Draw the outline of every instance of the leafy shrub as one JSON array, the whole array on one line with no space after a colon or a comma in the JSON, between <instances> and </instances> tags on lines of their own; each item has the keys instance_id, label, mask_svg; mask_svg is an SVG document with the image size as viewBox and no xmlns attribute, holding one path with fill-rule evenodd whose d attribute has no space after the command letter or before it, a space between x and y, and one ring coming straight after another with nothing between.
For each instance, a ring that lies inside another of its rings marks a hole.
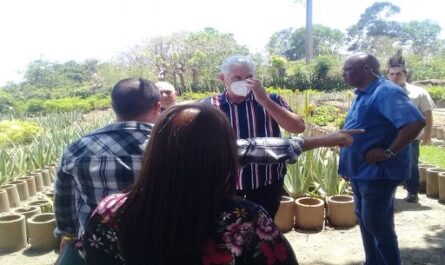
<instances>
[{"instance_id":1,"label":"leafy shrub","mask_svg":"<svg viewBox=\"0 0 445 265\"><path fill-rule=\"evenodd\" d=\"M310 122L319 126L324 126L335 121L338 116L338 109L333 106L329 105L324 105L317 107L313 112L313 114L309 119Z\"/></svg>"},{"instance_id":2,"label":"leafy shrub","mask_svg":"<svg viewBox=\"0 0 445 265\"><path fill-rule=\"evenodd\" d=\"M215 95L215 93L213 92L184 92L182 95L177 97L178 101L187 101L200 100L207 97Z\"/></svg>"},{"instance_id":3,"label":"leafy shrub","mask_svg":"<svg viewBox=\"0 0 445 265\"><path fill-rule=\"evenodd\" d=\"M294 90L282 88L276 87L267 87L266 90L269 94L270 93L281 95L292 95L299 92L298 90L292 91Z\"/></svg>"},{"instance_id":4,"label":"leafy shrub","mask_svg":"<svg viewBox=\"0 0 445 265\"><path fill-rule=\"evenodd\" d=\"M20 143L26 143L32 141L32 139L40 134L42 130L36 123L24 121L16 120L4 120L0 122L0 146L15 143L13 144Z\"/></svg>"},{"instance_id":5,"label":"leafy shrub","mask_svg":"<svg viewBox=\"0 0 445 265\"><path fill-rule=\"evenodd\" d=\"M436 101L445 101L445 87L441 87L435 86L437 87L432 87L428 88L428 92L433 100Z\"/></svg>"}]
</instances>

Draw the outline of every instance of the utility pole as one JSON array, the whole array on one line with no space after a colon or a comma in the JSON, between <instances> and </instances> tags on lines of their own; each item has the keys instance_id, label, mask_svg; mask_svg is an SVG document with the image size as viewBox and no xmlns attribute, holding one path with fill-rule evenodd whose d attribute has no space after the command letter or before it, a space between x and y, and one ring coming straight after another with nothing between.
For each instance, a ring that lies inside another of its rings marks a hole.
<instances>
[{"instance_id":1,"label":"utility pole","mask_svg":"<svg viewBox=\"0 0 445 265\"><path fill-rule=\"evenodd\" d=\"M313 43L312 22L312 0L306 0L306 35L305 42L306 64L308 64L312 61L313 57Z\"/></svg>"}]
</instances>

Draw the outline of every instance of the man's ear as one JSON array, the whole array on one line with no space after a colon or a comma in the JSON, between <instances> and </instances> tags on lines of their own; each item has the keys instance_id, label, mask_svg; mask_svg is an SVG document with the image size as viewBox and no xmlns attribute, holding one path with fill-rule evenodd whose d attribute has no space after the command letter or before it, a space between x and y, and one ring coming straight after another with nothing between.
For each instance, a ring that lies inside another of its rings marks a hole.
<instances>
[{"instance_id":1,"label":"man's ear","mask_svg":"<svg viewBox=\"0 0 445 265\"><path fill-rule=\"evenodd\" d=\"M219 78L223 83L225 80L224 74L220 73L219 76Z\"/></svg>"},{"instance_id":2,"label":"man's ear","mask_svg":"<svg viewBox=\"0 0 445 265\"><path fill-rule=\"evenodd\" d=\"M161 104L159 100L155 105L152 110L154 111L152 112L159 113L161 112Z\"/></svg>"}]
</instances>

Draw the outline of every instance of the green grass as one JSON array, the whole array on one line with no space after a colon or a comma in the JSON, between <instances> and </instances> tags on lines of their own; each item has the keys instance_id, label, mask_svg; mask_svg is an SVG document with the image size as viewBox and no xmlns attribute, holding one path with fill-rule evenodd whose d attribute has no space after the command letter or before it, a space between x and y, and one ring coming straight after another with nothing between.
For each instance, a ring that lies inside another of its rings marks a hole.
<instances>
[{"instance_id":1,"label":"green grass","mask_svg":"<svg viewBox=\"0 0 445 265\"><path fill-rule=\"evenodd\" d=\"M445 168L445 148L443 148L435 146L421 146L420 149L420 158L419 156L420 161L439 166L441 168Z\"/></svg>"}]
</instances>

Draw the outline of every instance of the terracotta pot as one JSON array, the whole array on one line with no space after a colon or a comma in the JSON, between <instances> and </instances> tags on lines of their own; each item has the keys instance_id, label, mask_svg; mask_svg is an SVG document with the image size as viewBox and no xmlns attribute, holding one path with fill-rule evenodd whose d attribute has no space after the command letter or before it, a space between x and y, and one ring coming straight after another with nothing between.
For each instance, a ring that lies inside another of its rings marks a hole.
<instances>
[{"instance_id":1,"label":"terracotta pot","mask_svg":"<svg viewBox=\"0 0 445 265\"><path fill-rule=\"evenodd\" d=\"M44 194L51 200L53 200L54 196L54 191L53 189L49 189L45 191Z\"/></svg>"},{"instance_id":2,"label":"terracotta pot","mask_svg":"<svg viewBox=\"0 0 445 265\"><path fill-rule=\"evenodd\" d=\"M45 199L40 199L28 203L27 205L29 206L33 206L40 207L42 213L47 213L52 212L52 205L50 201Z\"/></svg>"},{"instance_id":3,"label":"terracotta pot","mask_svg":"<svg viewBox=\"0 0 445 265\"><path fill-rule=\"evenodd\" d=\"M0 217L0 252L11 252L16 251L25 247L27 242L26 233L25 216L21 215L14 214L5 215Z\"/></svg>"},{"instance_id":4,"label":"terracotta pot","mask_svg":"<svg viewBox=\"0 0 445 265\"><path fill-rule=\"evenodd\" d=\"M432 138L437 138L437 132L438 126L436 125L434 126L432 126L431 135Z\"/></svg>"},{"instance_id":5,"label":"terracotta pot","mask_svg":"<svg viewBox=\"0 0 445 265\"><path fill-rule=\"evenodd\" d=\"M43 251L55 249L58 246L57 239L54 237L53 232L56 226L54 216L54 214L50 213L45 213L39 214L33 216L27 220L27 225L29 234L31 249L39 251Z\"/></svg>"},{"instance_id":6,"label":"terracotta pot","mask_svg":"<svg viewBox=\"0 0 445 265\"><path fill-rule=\"evenodd\" d=\"M27 182L28 191L29 197L31 197L35 196L37 192L36 188L36 184L34 176L24 176L22 177L18 177L17 180L23 180Z\"/></svg>"},{"instance_id":7,"label":"terracotta pot","mask_svg":"<svg viewBox=\"0 0 445 265\"><path fill-rule=\"evenodd\" d=\"M292 229L294 225L295 207L294 199L290 197L286 196L282 196L281 198L280 205L275 217L274 221L278 228L283 232L289 232L287 231L293 230Z\"/></svg>"},{"instance_id":8,"label":"terracotta pot","mask_svg":"<svg viewBox=\"0 0 445 265\"><path fill-rule=\"evenodd\" d=\"M55 182L54 181L56 174L56 166L55 164L51 164L46 166L45 165L45 169L47 169L49 171L51 182Z\"/></svg>"},{"instance_id":9,"label":"terracotta pot","mask_svg":"<svg viewBox=\"0 0 445 265\"><path fill-rule=\"evenodd\" d=\"M13 213L18 214L24 215L25 217L25 223L27 219L37 214L41 214L42 213L40 207L32 206L23 206L13 210ZM29 237L28 231L28 227L27 230L27 237Z\"/></svg>"},{"instance_id":10,"label":"terracotta pot","mask_svg":"<svg viewBox=\"0 0 445 265\"><path fill-rule=\"evenodd\" d=\"M25 180L13 180L15 181L11 181L10 184L15 184L17 188L20 200L21 201L27 201L25 200L29 199L29 191L27 183Z\"/></svg>"},{"instance_id":11,"label":"terracotta pot","mask_svg":"<svg viewBox=\"0 0 445 265\"><path fill-rule=\"evenodd\" d=\"M4 189L7 191L9 203L10 208L14 208L20 206L20 199L17 187L15 184L6 184L2 186L0 186L0 189Z\"/></svg>"},{"instance_id":12,"label":"terracotta pot","mask_svg":"<svg viewBox=\"0 0 445 265\"><path fill-rule=\"evenodd\" d=\"M31 176L34 176L36 184L36 190L39 191L37 192L42 191L44 185L42 173L37 171L35 172L30 173Z\"/></svg>"},{"instance_id":13,"label":"terracotta pot","mask_svg":"<svg viewBox=\"0 0 445 265\"><path fill-rule=\"evenodd\" d=\"M436 138L440 140L443 140L445 137L444 131L444 127L438 127L436 131Z\"/></svg>"},{"instance_id":14,"label":"terracotta pot","mask_svg":"<svg viewBox=\"0 0 445 265\"><path fill-rule=\"evenodd\" d=\"M445 202L445 172L440 172L438 175L438 187L439 197L439 201L444 202Z\"/></svg>"},{"instance_id":15,"label":"terracotta pot","mask_svg":"<svg viewBox=\"0 0 445 265\"><path fill-rule=\"evenodd\" d=\"M427 169L432 168L437 168L437 166L428 164L421 164L423 165L419 165L419 174L420 174L419 178L420 184L419 193L426 193L426 175Z\"/></svg>"},{"instance_id":16,"label":"terracotta pot","mask_svg":"<svg viewBox=\"0 0 445 265\"><path fill-rule=\"evenodd\" d=\"M10 208L9 203L8 195L6 190L0 188L0 213L8 212Z\"/></svg>"},{"instance_id":17,"label":"terracotta pot","mask_svg":"<svg viewBox=\"0 0 445 265\"><path fill-rule=\"evenodd\" d=\"M41 212L41 208L37 206L21 206L21 207L14 209L13 212L17 214L21 214L25 216L25 218L29 218L33 216L34 215L43 213Z\"/></svg>"},{"instance_id":18,"label":"terracotta pot","mask_svg":"<svg viewBox=\"0 0 445 265\"><path fill-rule=\"evenodd\" d=\"M437 168L431 168L427 170L426 189L426 194L428 197L435 198L439 198L439 191L438 174L442 172L445 172L445 169Z\"/></svg>"},{"instance_id":19,"label":"terracotta pot","mask_svg":"<svg viewBox=\"0 0 445 265\"><path fill-rule=\"evenodd\" d=\"M51 183L51 178L50 173L48 169L43 169L39 170L42 175L43 185L44 186L46 187L51 186L52 182Z\"/></svg>"},{"instance_id":20,"label":"terracotta pot","mask_svg":"<svg viewBox=\"0 0 445 265\"><path fill-rule=\"evenodd\" d=\"M323 228L324 218L324 201L320 199L307 197L299 198L295 201L296 206L295 213L295 228L303 230L320 230Z\"/></svg>"},{"instance_id":21,"label":"terracotta pot","mask_svg":"<svg viewBox=\"0 0 445 265\"><path fill-rule=\"evenodd\" d=\"M327 218L331 226L336 227L351 227L357 224L357 218L355 214L354 197L350 195L336 195L334 196L329 196L327 199Z\"/></svg>"}]
</instances>

